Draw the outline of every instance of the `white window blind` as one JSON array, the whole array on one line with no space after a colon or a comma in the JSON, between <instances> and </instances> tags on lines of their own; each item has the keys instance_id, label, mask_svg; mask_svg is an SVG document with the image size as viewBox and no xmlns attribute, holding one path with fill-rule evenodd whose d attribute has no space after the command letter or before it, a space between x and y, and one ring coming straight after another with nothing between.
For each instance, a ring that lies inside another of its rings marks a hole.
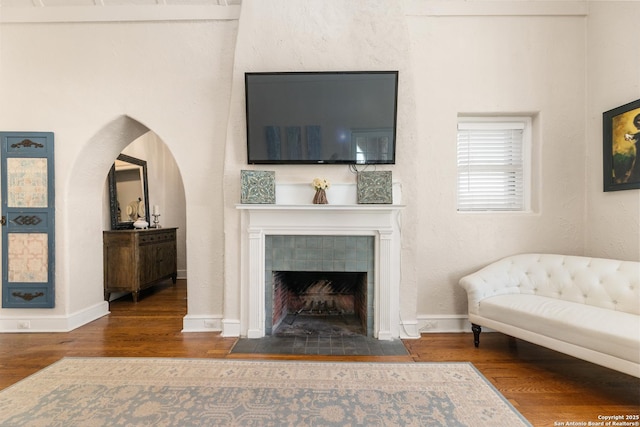
<instances>
[{"instance_id":1,"label":"white window blind","mask_svg":"<svg viewBox=\"0 0 640 427\"><path fill-rule=\"evenodd\" d=\"M487 121L477 122L460 120L458 124L457 157L458 173L458 211L524 211L527 207L526 198L525 137L526 121Z\"/></svg>"}]
</instances>

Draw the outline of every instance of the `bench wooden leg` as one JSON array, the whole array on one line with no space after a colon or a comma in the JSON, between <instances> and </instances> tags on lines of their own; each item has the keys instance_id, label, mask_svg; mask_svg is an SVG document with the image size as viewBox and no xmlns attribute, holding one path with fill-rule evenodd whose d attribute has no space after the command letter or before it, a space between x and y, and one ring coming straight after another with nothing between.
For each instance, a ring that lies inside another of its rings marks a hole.
<instances>
[{"instance_id":1,"label":"bench wooden leg","mask_svg":"<svg viewBox=\"0 0 640 427\"><path fill-rule=\"evenodd\" d=\"M479 338L481 331L481 327L480 325L472 324L472 329L474 336L474 344L476 348L479 347Z\"/></svg>"}]
</instances>

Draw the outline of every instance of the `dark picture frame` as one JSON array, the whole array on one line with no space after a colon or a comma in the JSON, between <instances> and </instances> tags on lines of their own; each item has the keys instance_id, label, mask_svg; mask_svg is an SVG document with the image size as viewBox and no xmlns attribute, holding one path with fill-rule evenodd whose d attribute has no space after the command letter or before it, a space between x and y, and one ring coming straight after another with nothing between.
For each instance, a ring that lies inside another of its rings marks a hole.
<instances>
[{"instance_id":1,"label":"dark picture frame","mask_svg":"<svg viewBox=\"0 0 640 427\"><path fill-rule=\"evenodd\" d=\"M634 189L640 189L640 99L629 103L603 113L603 180L605 192L612 191Z\"/></svg>"},{"instance_id":2,"label":"dark picture frame","mask_svg":"<svg viewBox=\"0 0 640 427\"><path fill-rule=\"evenodd\" d=\"M121 216L121 209L127 209L125 203L118 198L118 182L122 182L118 177L118 173L116 170L116 164L114 163L111 168L108 175L110 201L111 223L112 230L133 229L134 220L124 221ZM116 159L131 164L133 170L138 169L134 174L139 174L141 180L140 184L141 186L140 190L144 212L144 220L150 224L149 200L148 191L147 161L126 155L120 154ZM126 180L123 182L135 182L135 180Z\"/></svg>"}]
</instances>

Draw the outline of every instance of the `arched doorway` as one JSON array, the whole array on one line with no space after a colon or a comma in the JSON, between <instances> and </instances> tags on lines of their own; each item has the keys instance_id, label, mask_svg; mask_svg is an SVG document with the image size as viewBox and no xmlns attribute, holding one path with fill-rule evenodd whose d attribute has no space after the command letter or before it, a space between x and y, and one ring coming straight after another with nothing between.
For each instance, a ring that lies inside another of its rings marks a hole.
<instances>
[{"instance_id":1,"label":"arched doorway","mask_svg":"<svg viewBox=\"0 0 640 427\"><path fill-rule=\"evenodd\" d=\"M108 194L106 183L109 169L121 151L148 161L149 194L150 204L163 206L163 224L169 221L181 231L178 235L178 274L186 277L186 216L184 187L178 166L169 148L160 137L140 122L127 116L120 116L101 128L84 146L74 164L68 183L64 206L59 219L65 222L64 233L59 242L64 256L62 276L67 285L57 297L66 298L68 312L85 311L91 312L91 316L108 314L108 304L104 301L103 288L102 231L110 229L110 218Z\"/></svg>"}]
</instances>

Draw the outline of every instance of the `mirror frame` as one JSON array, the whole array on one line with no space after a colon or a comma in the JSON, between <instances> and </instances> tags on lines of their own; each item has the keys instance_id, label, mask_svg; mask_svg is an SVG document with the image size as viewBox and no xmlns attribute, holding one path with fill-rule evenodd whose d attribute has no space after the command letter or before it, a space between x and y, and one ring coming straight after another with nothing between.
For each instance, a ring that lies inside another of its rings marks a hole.
<instances>
[{"instance_id":1,"label":"mirror frame","mask_svg":"<svg viewBox=\"0 0 640 427\"><path fill-rule=\"evenodd\" d=\"M120 220L118 213L118 205L116 181L115 166L115 162L110 169L108 179L109 185L111 220L111 226L112 230L131 229L133 228L133 221L128 221L124 222ZM143 187L143 192L145 211L145 219L150 225L149 199L148 194L147 162L137 158L122 154L120 154L116 159L123 161L142 167Z\"/></svg>"}]
</instances>

